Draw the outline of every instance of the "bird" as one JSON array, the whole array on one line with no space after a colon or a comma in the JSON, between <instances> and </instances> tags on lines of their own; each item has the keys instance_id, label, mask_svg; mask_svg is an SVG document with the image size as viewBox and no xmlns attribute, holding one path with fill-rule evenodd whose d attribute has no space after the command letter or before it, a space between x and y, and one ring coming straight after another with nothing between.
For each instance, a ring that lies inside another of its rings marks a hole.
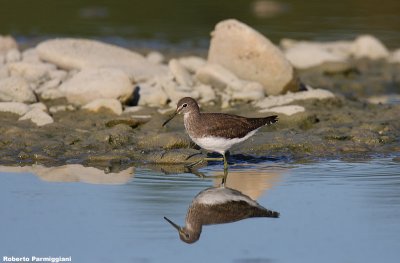
<instances>
[{"instance_id":1,"label":"bird","mask_svg":"<svg viewBox=\"0 0 400 263\"><path fill-rule=\"evenodd\" d=\"M211 151L216 152L222 155L222 158L205 158L198 162L191 164L192 166L204 161L214 161L219 160L224 162L224 172L226 172L228 168L226 153L232 146L246 140L255 134L259 128L265 125L270 125L278 121L278 116L274 115L266 117L256 118L249 118L236 115L221 113L211 113L201 112L198 104L195 99L188 97L184 97L178 101L175 112L162 124L163 127L177 115L183 113L185 129L192 141L193 141L202 148Z\"/></svg>"},{"instance_id":2,"label":"bird","mask_svg":"<svg viewBox=\"0 0 400 263\"><path fill-rule=\"evenodd\" d=\"M190 205L188 209L185 221L185 226L181 227L166 217L163 218L168 222L178 231L180 239L185 242L191 244L199 240L202 230L203 225L230 223L249 218L258 217L263 217L278 218L280 214L278 212L267 209L251 198L237 190L226 187L210 187L197 194Z\"/></svg>"}]
</instances>

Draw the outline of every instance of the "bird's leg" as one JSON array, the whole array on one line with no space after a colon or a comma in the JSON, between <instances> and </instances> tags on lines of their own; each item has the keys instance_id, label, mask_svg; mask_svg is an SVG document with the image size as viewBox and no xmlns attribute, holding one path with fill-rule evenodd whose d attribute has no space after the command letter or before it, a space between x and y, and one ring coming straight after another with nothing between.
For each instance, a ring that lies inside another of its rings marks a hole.
<instances>
[{"instance_id":1,"label":"bird's leg","mask_svg":"<svg viewBox=\"0 0 400 263\"><path fill-rule=\"evenodd\" d=\"M224 175L222 179L221 186L221 187L225 187L226 179L227 181L228 171L228 165L227 160L225 152L223 155L224 167Z\"/></svg>"},{"instance_id":2,"label":"bird's leg","mask_svg":"<svg viewBox=\"0 0 400 263\"><path fill-rule=\"evenodd\" d=\"M221 161L224 159L220 157L215 158L207 157L205 158L204 158L198 161L191 163L185 166L188 168L190 168L204 162L205 161Z\"/></svg>"}]
</instances>

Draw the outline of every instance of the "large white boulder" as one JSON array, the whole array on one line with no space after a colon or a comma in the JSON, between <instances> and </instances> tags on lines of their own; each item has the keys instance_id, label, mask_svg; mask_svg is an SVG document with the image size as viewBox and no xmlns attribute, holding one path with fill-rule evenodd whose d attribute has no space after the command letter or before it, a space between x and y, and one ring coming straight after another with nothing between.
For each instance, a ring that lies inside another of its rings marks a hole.
<instances>
[{"instance_id":1,"label":"large white boulder","mask_svg":"<svg viewBox=\"0 0 400 263\"><path fill-rule=\"evenodd\" d=\"M229 70L241 79L259 82L264 87L265 91L268 95L275 95L283 93L289 90L298 90L297 82L293 81L296 77L292 66L279 49L269 40L261 34L252 28L234 19L228 19L217 24L212 35L208 57L208 62L219 64Z\"/></svg>"}]
</instances>

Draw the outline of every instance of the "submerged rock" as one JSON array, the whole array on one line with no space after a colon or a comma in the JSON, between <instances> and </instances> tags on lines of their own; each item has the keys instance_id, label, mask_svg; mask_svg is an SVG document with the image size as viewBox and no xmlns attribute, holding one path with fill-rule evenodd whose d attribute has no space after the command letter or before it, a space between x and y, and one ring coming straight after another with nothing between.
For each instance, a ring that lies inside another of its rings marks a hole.
<instances>
[{"instance_id":1,"label":"submerged rock","mask_svg":"<svg viewBox=\"0 0 400 263\"><path fill-rule=\"evenodd\" d=\"M266 94L271 95L277 95L285 92L289 90L296 91L299 89L298 84L292 81L297 78L290 63L273 43L258 32L246 25L234 19L229 20L225 20L217 24L212 35L208 57L208 62L218 64L229 70L243 80L256 81L263 85Z\"/></svg>"}]
</instances>

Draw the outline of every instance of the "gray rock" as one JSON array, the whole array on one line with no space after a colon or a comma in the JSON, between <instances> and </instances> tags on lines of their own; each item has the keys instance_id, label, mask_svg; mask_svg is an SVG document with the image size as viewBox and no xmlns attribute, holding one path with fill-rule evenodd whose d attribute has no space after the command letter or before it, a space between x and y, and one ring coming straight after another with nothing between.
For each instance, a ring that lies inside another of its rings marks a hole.
<instances>
[{"instance_id":1,"label":"gray rock","mask_svg":"<svg viewBox=\"0 0 400 263\"><path fill-rule=\"evenodd\" d=\"M30 120L38 126L43 126L54 122L53 118L45 112L40 109L36 108L34 108L29 111L21 117L20 116L19 121L26 120Z\"/></svg>"},{"instance_id":2,"label":"gray rock","mask_svg":"<svg viewBox=\"0 0 400 263\"><path fill-rule=\"evenodd\" d=\"M26 80L20 77L16 76L12 76L0 80L0 101L17 102L25 102L29 103L36 102L37 100L35 95Z\"/></svg>"},{"instance_id":3,"label":"gray rock","mask_svg":"<svg viewBox=\"0 0 400 263\"><path fill-rule=\"evenodd\" d=\"M142 81L154 76L167 73L166 67L161 65L156 65L150 62L141 55L127 49L93 40L81 39L55 39L41 42L37 47L38 54L42 60L50 62L63 69L69 69L108 68L115 68L124 71L133 81Z\"/></svg>"},{"instance_id":4,"label":"gray rock","mask_svg":"<svg viewBox=\"0 0 400 263\"><path fill-rule=\"evenodd\" d=\"M97 112L102 108L107 109L118 115L121 115L122 113L123 112L121 102L116 99L97 99L83 106L82 109L85 109L90 111Z\"/></svg>"},{"instance_id":5,"label":"gray rock","mask_svg":"<svg viewBox=\"0 0 400 263\"><path fill-rule=\"evenodd\" d=\"M13 38L10 36L1 36L0 34L0 55L5 55L9 50L14 49L18 49L18 47L17 43L14 38Z\"/></svg>"},{"instance_id":6,"label":"gray rock","mask_svg":"<svg viewBox=\"0 0 400 263\"><path fill-rule=\"evenodd\" d=\"M62 93L64 93L68 101L76 105L83 105L100 98L109 98L118 99L123 102L132 96L133 90L134 88L126 74L119 70L111 68L99 68L97 69L85 69L73 76L72 78L61 84L59 88Z\"/></svg>"},{"instance_id":7,"label":"gray rock","mask_svg":"<svg viewBox=\"0 0 400 263\"><path fill-rule=\"evenodd\" d=\"M26 113L30 110L30 107L26 104L19 102L0 102L0 112L8 112L20 115L20 116L25 114Z\"/></svg>"},{"instance_id":8,"label":"gray rock","mask_svg":"<svg viewBox=\"0 0 400 263\"><path fill-rule=\"evenodd\" d=\"M258 32L246 25L234 19L230 19L221 22L217 24L212 36L208 57L208 62L222 65L243 80L256 81L263 85L265 92L269 95L275 95L283 93L289 90L298 90L298 84L293 80L297 78L290 63L284 56L280 50L270 41Z\"/></svg>"}]
</instances>

